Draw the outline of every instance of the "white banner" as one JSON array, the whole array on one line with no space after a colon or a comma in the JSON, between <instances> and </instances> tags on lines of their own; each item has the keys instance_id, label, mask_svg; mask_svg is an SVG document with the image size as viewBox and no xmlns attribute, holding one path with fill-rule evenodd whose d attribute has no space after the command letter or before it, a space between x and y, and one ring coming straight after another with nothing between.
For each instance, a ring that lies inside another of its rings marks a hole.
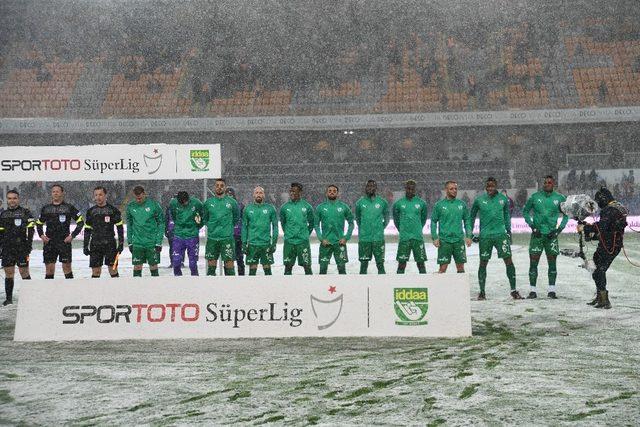
<instances>
[{"instance_id":1,"label":"white banner","mask_svg":"<svg viewBox=\"0 0 640 427\"><path fill-rule=\"evenodd\" d=\"M27 181L65 181L160 180L214 178L221 176L221 153L220 144L200 145L170 145L166 144L138 145L113 144L109 145L63 146L20 146L0 147L0 182Z\"/></svg>"},{"instance_id":2,"label":"white banner","mask_svg":"<svg viewBox=\"0 0 640 427\"><path fill-rule=\"evenodd\" d=\"M427 127L534 125L547 124L640 121L640 106L626 106L626 107L541 110L455 112L353 115L241 117L153 119L78 119L8 118L0 119L0 134L59 133L107 133L138 132L215 132L219 131L312 130Z\"/></svg>"},{"instance_id":3,"label":"white banner","mask_svg":"<svg viewBox=\"0 0 640 427\"><path fill-rule=\"evenodd\" d=\"M14 339L18 341L38 341L269 337L409 336L416 337L471 337L469 282L467 274L430 274L426 275L360 275L220 277L158 277L107 279L44 280L23 282L20 292Z\"/></svg>"}]
</instances>

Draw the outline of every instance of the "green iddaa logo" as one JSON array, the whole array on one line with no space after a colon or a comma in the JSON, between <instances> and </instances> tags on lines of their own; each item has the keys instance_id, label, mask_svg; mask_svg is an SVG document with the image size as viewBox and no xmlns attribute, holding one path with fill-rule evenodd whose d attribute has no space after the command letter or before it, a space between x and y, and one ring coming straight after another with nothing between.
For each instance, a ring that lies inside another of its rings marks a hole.
<instances>
[{"instance_id":1,"label":"green iddaa logo","mask_svg":"<svg viewBox=\"0 0 640 427\"><path fill-rule=\"evenodd\" d=\"M428 310L428 288L394 288L394 307L397 317L395 323L398 325L406 325L410 326L421 325L426 325L429 321L423 320Z\"/></svg>"},{"instance_id":2,"label":"green iddaa logo","mask_svg":"<svg viewBox=\"0 0 640 427\"><path fill-rule=\"evenodd\" d=\"M209 169L210 158L209 154L209 150L190 150L190 155L191 171L208 171Z\"/></svg>"}]
</instances>

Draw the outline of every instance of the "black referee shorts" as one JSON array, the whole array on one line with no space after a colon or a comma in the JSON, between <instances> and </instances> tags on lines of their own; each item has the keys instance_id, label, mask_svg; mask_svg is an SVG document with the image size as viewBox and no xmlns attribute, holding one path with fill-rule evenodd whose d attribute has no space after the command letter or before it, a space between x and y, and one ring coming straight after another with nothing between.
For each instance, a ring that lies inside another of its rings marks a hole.
<instances>
[{"instance_id":1,"label":"black referee shorts","mask_svg":"<svg viewBox=\"0 0 640 427\"><path fill-rule=\"evenodd\" d=\"M17 266L21 268L28 267L29 263L29 252L27 248L16 247L9 249L5 248L2 253L2 258L1 267L8 267Z\"/></svg>"},{"instance_id":2,"label":"black referee shorts","mask_svg":"<svg viewBox=\"0 0 640 427\"><path fill-rule=\"evenodd\" d=\"M95 245L97 244L91 244L90 250L90 254L89 265L92 268L96 267L100 267L103 265L112 266L114 265L117 253L117 248L115 240L112 242L106 243Z\"/></svg>"},{"instance_id":3,"label":"black referee shorts","mask_svg":"<svg viewBox=\"0 0 640 427\"><path fill-rule=\"evenodd\" d=\"M55 263L58 259L62 263L70 263L72 260L72 248L71 243L64 243L64 241L50 240L48 244L44 244L43 249L43 255L44 263L47 264Z\"/></svg>"}]
</instances>

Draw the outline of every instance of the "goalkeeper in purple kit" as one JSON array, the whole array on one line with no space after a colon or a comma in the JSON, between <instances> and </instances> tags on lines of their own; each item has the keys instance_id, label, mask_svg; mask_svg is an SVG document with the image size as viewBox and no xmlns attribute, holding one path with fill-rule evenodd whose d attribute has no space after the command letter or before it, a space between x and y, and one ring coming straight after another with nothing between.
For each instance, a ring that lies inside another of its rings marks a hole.
<instances>
[{"instance_id":1,"label":"goalkeeper in purple kit","mask_svg":"<svg viewBox=\"0 0 640 427\"><path fill-rule=\"evenodd\" d=\"M183 271L181 269L186 249L189 260L189 268L192 276L198 276L199 235L199 231L203 224L201 219L203 204L196 198L191 196L185 191L180 191L175 198L170 201L169 210L171 217L168 226L174 234L173 245L171 253L171 257L174 274L176 276L181 276Z\"/></svg>"}]
</instances>

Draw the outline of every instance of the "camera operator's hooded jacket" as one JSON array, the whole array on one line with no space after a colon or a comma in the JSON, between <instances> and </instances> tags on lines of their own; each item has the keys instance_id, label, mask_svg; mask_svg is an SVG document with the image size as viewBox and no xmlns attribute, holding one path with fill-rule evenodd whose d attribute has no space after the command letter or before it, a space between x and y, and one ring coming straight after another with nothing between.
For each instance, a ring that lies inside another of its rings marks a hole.
<instances>
[{"instance_id":1,"label":"camera operator's hooded jacket","mask_svg":"<svg viewBox=\"0 0 640 427\"><path fill-rule=\"evenodd\" d=\"M599 238L599 248L607 250L610 254L622 248L624 231L627 224L626 219L629 211L622 204L615 200L613 196L609 190L603 187L595 195L595 200L600 208L600 217L599 221L593 224L586 224L584 228L585 235L590 239Z\"/></svg>"}]
</instances>

